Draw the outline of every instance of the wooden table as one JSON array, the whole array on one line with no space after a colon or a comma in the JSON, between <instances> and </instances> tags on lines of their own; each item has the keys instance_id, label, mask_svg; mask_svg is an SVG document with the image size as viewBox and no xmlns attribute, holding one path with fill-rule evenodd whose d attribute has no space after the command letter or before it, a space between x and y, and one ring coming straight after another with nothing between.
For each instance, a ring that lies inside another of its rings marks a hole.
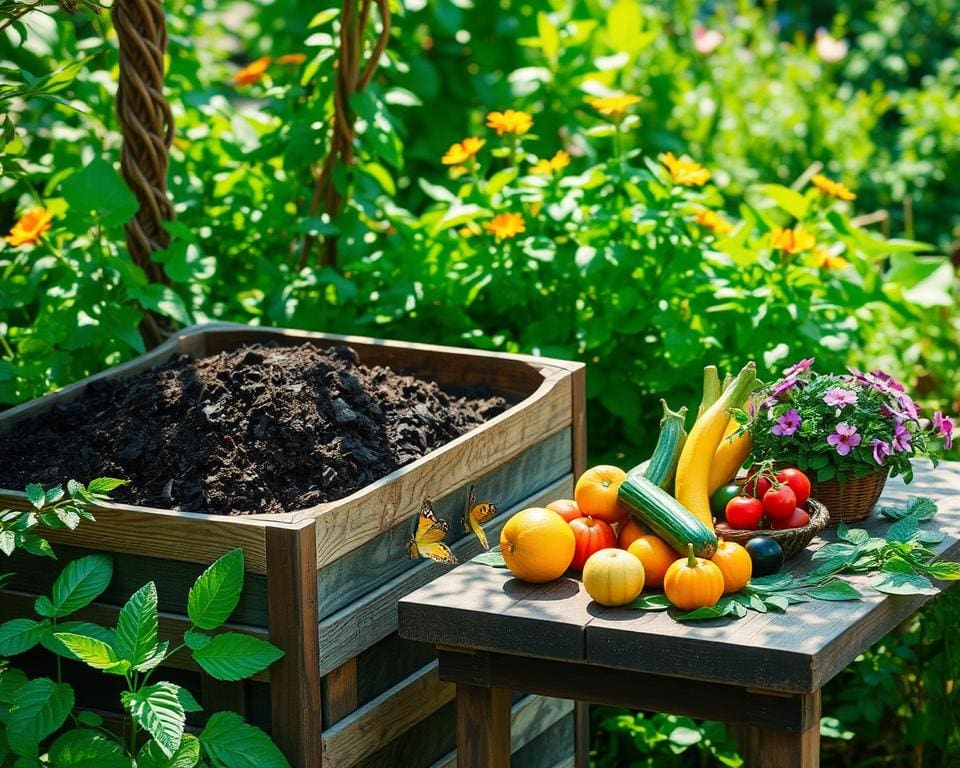
<instances>
[{"instance_id":1,"label":"wooden table","mask_svg":"<svg viewBox=\"0 0 960 768\"><path fill-rule=\"evenodd\" d=\"M750 612L746 618L680 624L664 613L605 608L591 601L579 580L568 577L543 585L531 585L511 577L508 571L468 562L400 600L400 635L438 646L440 678L456 683L458 766L462 768L505 768L510 762L510 690L723 721L743 725L745 757L750 768L812 768L819 765L820 688L860 654L929 600L930 596L889 596L865 588L863 601L839 602L814 601L791 606L785 614ZM921 527L941 530L947 538L934 549L944 558L956 560L960 554L960 463L943 464L934 472L926 462L918 462L916 477L909 490L897 479L889 482L880 504L903 504L914 494L936 498L940 511L936 518ZM810 570L810 552L834 536L832 529L787 565L790 571ZM867 521L854 524L880 536L890 522L875 512ZM585 706L578 731L577 764L586 767ZM856 584L864 577L846 577Z\"/></svg>"}]
</instances>

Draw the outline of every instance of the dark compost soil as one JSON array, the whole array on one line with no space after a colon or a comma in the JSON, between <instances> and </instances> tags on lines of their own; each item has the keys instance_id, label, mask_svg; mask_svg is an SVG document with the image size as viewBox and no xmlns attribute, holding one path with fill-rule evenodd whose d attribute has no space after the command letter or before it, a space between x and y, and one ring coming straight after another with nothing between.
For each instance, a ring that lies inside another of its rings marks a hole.
<instances>
[{"instance_id":1,"label":"dark compost soil","mask_svg":"<svg viewBox=\"0 0 960 768\"><path fill-rule=\"evenodd\" d=\"M50 413L18 424L0 438L0 487L19 490L32 481L48 485L74 478L84 482L98 476L115 476L131 481L111 494L115 501L195 512L246 514L291 511L342 498L453 439L505 410L509 404L499 396L483 399L457 396L432 383L384 369L361 366L353 349L343 346L324 349L305 344L292 347L253 345L201 359L183 357L128 379L95 382L73 403L56 406Z\"/></svg>"}]
</instances>

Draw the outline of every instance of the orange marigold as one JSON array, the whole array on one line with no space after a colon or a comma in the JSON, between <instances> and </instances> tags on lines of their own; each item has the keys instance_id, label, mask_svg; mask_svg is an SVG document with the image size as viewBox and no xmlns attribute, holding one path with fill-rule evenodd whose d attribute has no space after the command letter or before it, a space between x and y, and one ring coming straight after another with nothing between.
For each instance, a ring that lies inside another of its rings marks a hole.
<instances>
[{"instance_id":1,"label":"orange marigold","mask_svg":"<svg viewBox=\"0 0 960 768\"><path fill-rule=\"evenodd\" d=\"M303 64L307 58L306 54L302 53L292 53L279 56L276 60L276 63L280 65L296 65Z\"/></svg>"},{"instance_id":2,"label":"orange marigold","mask_svg":"<svg viewBox=\"0 0 960 768\"><path fill-rule=\"evenodd\" d=\"M237 72L234 77L236 85L249 85L259 82L272 60L270 56L264 56L259 58Z\"/></svg>"},{"instance_id":3,"label":"orange marigold","mask_svg":"<svg viewBox=\"0 0 960 768\"><path fill-rule=\"evenodd\" d=\"M509 109L503 112L494 111L487 114L486 119L486 125L496 130L498 137L507 134L512 134L521 135L527 133L532 126L532 116L526 112Z\"/></svg>"},{"instance_id":4,"label":"orange marigold","mask_svg":"<svg viewBox=\"0 0 960 768\"><path fill-rule=\"evenodd\" d=\"M520 214L514 213L504 213L499 214L489 221L484 223L484 229L488 232L492 234L498 239L506 239L511 238L525 231L525 223L523 218Z\"/></svg>"},{"instance_id":5,"label":"orange marigold","mask_svg":"<svg viewBox=\"0 0 960 768\"><path fill-rule=\"evenodd\" d=\"M11 229L10 234L5 238L11 246L18 246L37 243L41 238L51 227L52 213L43 207L39 207L31 210L23 215Z\"/></svg>"},{"instance_id":6,"label":"orange marigold","mask_svg":"<svg viewBox=\"0 0 960 768\"><path fill-rule=\"evenodd\" d=\"M550 175L567 167L570 163L570 154L560 149L551 159L541 159L531 167L531 173L539 175Z\"/></svg>"},{"instance_id":7,"label":"orange marigold","mask_svg":"<svg viewBox=\"0 0 960 768\"><path fill-rule=\"evenodd\" d=\"M668 170L674 183L686 186L702 186L708 182L711 177L711 172L686 156L677 159L671 151L659 156L660 161Z\"/></svg>"},{"instance_id":8,"label":"orange marigold","mask_svg":"<svg viewBox=\"0 0 960 768\"><path fill-rule=\"evenodd\" d=\"M822 194L844 200L850 201L856 199L856 194L847 188L843 183L834 181L827 177L821 174L815 174L812 178L812 183Z\"/></svg>"},{"instance_id":9,"label":"orange marigold","mask_svg":"<svg viewBox=\"0 0 960 768\"><path fill-rule=\"evenodd\" d=\"M837 270L844 269L850 266L850 262L841 256L832 254L825 246L817 246L811 255L811 263L816 267L832 270Z\"/></svg>"},{"instance_id":10,"label":"orange marigold","mask_svg":"<svg viewBox=\"0 0 960 768\"><path fill-rule=\"evenodd\" d=\"M614 96L600 97L588 97L586 100L588 104L602 114L602 115L619 119L623 117L628 109L640 102L640 98L634 95L623 94Z\"/></svg>"},{"instance_id":11,"label":"orange marigold","mask_svg":"<svg viewBox=\"0 0 960 768\"><path fill-rule=\"evenodd\" d=\"M775 249L781 250L788 254L795 254L813 249L816 244L814 236L799 225L795 229L776 227L771 231L771 246Z\"/></svg>"},{"instance_id":12,"label":"orange marigold","mask_svg":"<svg viewBox=\"0 0 960 768\"><path fill-rule=\"evenodd\" d=\"M733 225L714 211L709 209L704 209L696 214L695 221L700 225L710 230L718 235L723 235L729 233L734 229Z\"/></svg>"},{"instance_id":13,"label":"orange marigold","mask_svg":"<svg viewBox=\"0 0 960 768\"><path fill-rule=\"evenodd\" d=\"M443 156L441 160L444 165L460 165L475 157L481 148L485 145L486 141L475 137L469 137L458 143L453 144Z\"/></svg>"}]
</instances>

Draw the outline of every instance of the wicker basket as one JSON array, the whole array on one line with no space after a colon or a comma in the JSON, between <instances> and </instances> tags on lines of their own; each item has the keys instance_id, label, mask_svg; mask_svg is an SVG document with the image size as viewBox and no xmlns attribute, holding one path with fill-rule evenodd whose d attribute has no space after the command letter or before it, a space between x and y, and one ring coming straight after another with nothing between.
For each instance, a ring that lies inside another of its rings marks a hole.
<instances>
[{"instance_id":1,"label":"wicker basket","mask_svg":"<svg viewBox=\"0 0 960 768\"><path fill-rule=\"evenodd\" d=\"M764 536L776 540L783 550L784 558L789 559L800 553L827 525L830 518L830 514L826 506L818 500L811 498L806 502L805 507L810 517L810 522L805 527L779 530L769 529L750 530L736 529L728 529L717 532L720 537L727 541L732 541L742 545L756 536Z\"/></svg>"},{"instance_id":2,"label":"wicker basket","mask_svg":"<svg viewBox=\"0 0 960 768\"><path fill-rule=\"evenodd\" d=\"M829 525L834 526L842 522L851 522L863 520L868 516L876 504L883 490L888 474L888 469L861 477L847 477L842 482L837 479L824 482L811 482L811 495L815 497L829 509Z\"/></svg>"}]
</instances>

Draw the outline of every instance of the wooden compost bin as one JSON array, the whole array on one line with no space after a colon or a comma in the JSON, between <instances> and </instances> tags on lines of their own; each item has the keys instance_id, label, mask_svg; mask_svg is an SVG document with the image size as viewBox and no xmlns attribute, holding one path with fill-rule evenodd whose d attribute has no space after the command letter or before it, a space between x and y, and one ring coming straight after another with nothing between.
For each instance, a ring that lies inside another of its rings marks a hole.
<instances>
[{"instance_id":1,"label":"wooden compost bin","mask_svg":"<svg viewBox=\"0 0 960 768\"><path fill-rule=\"evenodd\" d=\"M245 591L229 626L272 641L286 652L284 658L252 681L224 684L201 674L187 654L171 659L167 675L194 690L209 711L232 708L266 729L298 768L422 768L454 765L453 686L438 681L434 649L397 637L397 600L443 572L445 566L409 559L406 546L423 499L432 498L437 514L452 524L448 539L461 562L479 553L479 544L460 522L470 483L477 483L478 498L498 502L502 513L485 527L494 543L505 520L517 510L572 495L573 480L585 462L584 371L582 364L535 357L316 333L220 324L188 328L147 354L52 394L0 413L0 431L17 430L17 423L77 397L92 380L130 376L183 353L200 358L253 342L350 344L367 367L381 365L456 387L478 385L508 399L513 405L498 417L341 500L290 513L228 517L113 504L94 507L97 523L84 523L74 532L49 532L62 564L80 555L106 551L114 557L114 578L106 594L78 616L113 626L119 606L144 582L155 580L160 596L162 638L185 630L188 587L205 567L231 548L243 547L247 572ZM572 764L574 720L572 702L523 695L514 702L514 767L553 768ZM30 613L35 594L48 590L57 571L46 559L19 556L12 565L17 574L0 597L0 620ZM66 664L77 677L81 704L101 686L84 685L81 664ZM0 489L0 505L25 509L24 493Z\"/></svg>"}]
</instances>

